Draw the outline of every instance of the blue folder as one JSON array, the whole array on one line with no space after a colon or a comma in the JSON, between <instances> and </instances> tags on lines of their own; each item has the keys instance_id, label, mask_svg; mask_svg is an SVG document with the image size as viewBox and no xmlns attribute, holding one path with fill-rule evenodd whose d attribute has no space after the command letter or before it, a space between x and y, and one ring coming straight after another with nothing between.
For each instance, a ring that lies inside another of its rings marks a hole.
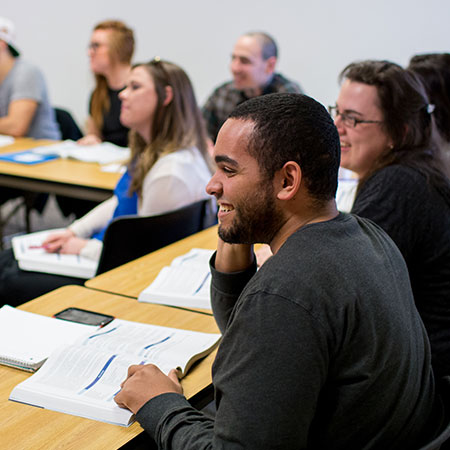
<instances>
[{"instance_id":1,"label":"blue folder","mask_svg":"<svg viewBox=\"0 0 450 450\"><path fill-rule=\"evenodd\" d=\"M43 155L35 153L31 150L26 151L9 153L5 154L0 154L0 161L4 161L17 163L30 165L35 164L46 162L52 160L57 159L59 156L55 154L51 154Z\"/></svg>"}]
</instances>

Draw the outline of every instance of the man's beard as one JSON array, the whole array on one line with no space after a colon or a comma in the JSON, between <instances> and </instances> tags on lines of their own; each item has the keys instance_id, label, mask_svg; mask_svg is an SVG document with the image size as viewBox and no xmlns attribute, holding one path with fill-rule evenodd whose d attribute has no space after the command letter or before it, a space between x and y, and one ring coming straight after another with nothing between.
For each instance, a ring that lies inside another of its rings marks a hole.
<instances>
[{"instance_id":1,"label":"man's beard","mask_svg":"<svg viewBox=\"0 0 450 450\"><path fill-rule=\"evenodd\" d=\"M220 224L218 233L220 238L227 243L238 244L270 243L275 235L279 230L283 222L282 214L275 204L275 199L273 193L273 189L269 189L266 183L257 190L258 193L240 204L235 206L235 217L229 228L225 229Z\"/></svg>"}]
</instances>

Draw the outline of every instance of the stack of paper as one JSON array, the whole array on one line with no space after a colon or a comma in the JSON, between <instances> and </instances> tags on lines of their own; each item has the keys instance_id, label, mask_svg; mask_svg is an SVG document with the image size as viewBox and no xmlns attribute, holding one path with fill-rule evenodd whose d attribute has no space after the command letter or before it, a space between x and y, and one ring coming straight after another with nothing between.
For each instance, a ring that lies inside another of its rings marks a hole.
<instances>
[{"instance_id":1,"label":"stack of paper","mask_svg":"<svg viewBox=\"0 0 450 450\"><path fill-rule=\"evenodd\" d=\"M4 146L11 145L15 141L14 137L6 135L0 135L0 146Z\"/></svg>"},{"instance_id":2,"label":"stack of paper","mask_svg":"<svg viewBox=\"0 0 450 450\"><path fill-rule=\"evenodd\" d=\"M156 303L184 307L211 309L210 294L210 287L211 275L209 265L209 261L214 251L203 249L192 249L190 252L174 259L169 267L167 266L162 269L152 284L139 294L138 300L142 302Z\"/></svg>"},{"instance_id":3,"label":"stack of paper","mask_svg":"<svg viewBox=\"0 0 450 450\"><path fill-rule=\"evenodd\" d=\"M12 245L14 254L19 266L23 270L68 276L85 279L92 278L96 273L98 262L76 255L53 253L48 253L42 245L48 235L60 231L64 229L56 229L37 232L21 236L17 236L12 239Z\"/></svg>"},{"instance_id":4,"label":"stack of paper","mask_svg":"<svg viewBox=\"0 0 450 450\"><path fill-rule=\"evenodd\" d=\"M95 162L101 164L107 164L124 161L128 159L130 155L130 149L121 147L108 142L103 142L99 144L86 146L77 144L75 141L67 140L53 145L39 147L32 149L33 153L41 155L56 155L62 158L69 158L85 162Z\"/></svg>"}]
</instances>

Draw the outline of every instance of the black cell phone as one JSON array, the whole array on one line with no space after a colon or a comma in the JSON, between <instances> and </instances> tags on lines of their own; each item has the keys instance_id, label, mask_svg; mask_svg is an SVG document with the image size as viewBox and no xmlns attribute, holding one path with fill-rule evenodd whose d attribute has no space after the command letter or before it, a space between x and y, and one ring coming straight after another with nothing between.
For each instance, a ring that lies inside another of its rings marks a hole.
<instances>
[{"instance_id":1,"label":"black cell phone","mask_svg":"<svg viewBox=\"0 0 450 450\"><path fill-rule=\"evenodd\" d=\"M74 307L69 307L55 314L54 317L60 319L75 322L91 325L102 327L111 322L114 318L114 316L104 314L78 308Z\"/></svg>"}]
</instances>

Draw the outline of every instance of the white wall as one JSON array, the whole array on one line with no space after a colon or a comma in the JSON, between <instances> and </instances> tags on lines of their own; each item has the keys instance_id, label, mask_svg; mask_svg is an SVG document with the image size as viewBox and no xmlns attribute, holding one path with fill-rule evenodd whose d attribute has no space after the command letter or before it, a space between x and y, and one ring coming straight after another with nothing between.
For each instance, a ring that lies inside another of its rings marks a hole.
<instances>
[{"instance_id":1,"label":"white wall","mask_svg":"<svg viewBox=\"0 0 450 450\"><path fill-rule=\"evenodd\" d=\"M213 87L229 78L228 64L233 44L239 35L246 31L263 30L273 34L280 48L279 70L288 77L299 81L307 93L326 105L333 103L338 92L337 75L347 63L360 59L388 59L404 65L414 53L450 51L450 1L446 0L297 0L190 0L75 0L41 0L33 2L29 0L3 0L0 14L15 21L19 48L24 56L40 66L46 76L53 104L71 110L81 125L86 117L89 93L94 83L89 70L86 50L93 24L111 18L120 18L134 29L137 43L135 62L148 60L157 55L177 63L186 70L194 84L199 102L203 103Z\"/></svg>"}]
</instances>

